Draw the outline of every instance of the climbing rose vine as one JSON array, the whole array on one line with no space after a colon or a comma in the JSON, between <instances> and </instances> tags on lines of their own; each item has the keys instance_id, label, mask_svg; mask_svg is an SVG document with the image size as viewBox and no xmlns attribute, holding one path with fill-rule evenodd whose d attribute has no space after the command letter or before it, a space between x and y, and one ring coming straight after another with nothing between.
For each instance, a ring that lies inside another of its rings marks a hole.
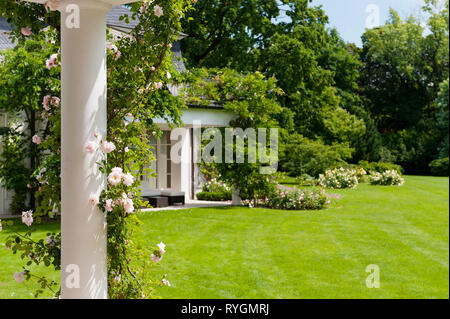
<instances>
[{"instance_id":1,"label":"climbing rose vine","mask_svg":"<svg viewBox=\"0 0 450 319\"><path fill-rule=\"evenodd\" d=\"M179 85L180 78L172 65L171 48L181 30L180 20L184 18L184 13L192 8L192 0L166 0L162 1L140 1L130 5L131 14L120 17L126 22L137 18L139 22L129 35L108 34L107 54L108 93L107 97L108 115L108 128L107 137L96 134L85 141L85 155L102 152L102 160L95 165L107 178L107 185L100 194L91 194L85 201L93 206L98 206L108 221L108 294L110 298L152 298L156 286L171 286L166 274L159 278L147 269L160 263L166 251L166 246L162 241L152 249L140 234L140 221L137 216L140 208L145 206L140 198L141 186L141 177L153 174L147 165L154 160L149 138L160 136L161 132L152 119L158 117L163 118L171 125L181 124L180 113L183 103L179 98L173 96L166 88L170 85ZM13 30L11 35L18 40L18 47L26 47L27 43L38 42L33 48L49 53L38 63L42 75L49 79L50 84L39 89L40 108L37 112L43 129L31 136L30 140L39 151L39 163L27 187L34 190L38 201L34 210L24 210L21 221L28 227L24 234L12 230L6 241L6 247L16 253L21 252L20 256L27 262L25 267L11 276L18 282L36 277L42 288L35 292L37 297L47 287L58 297L60 293L57 283L46 278L35 276L30 269L31 264L50 266L60 271L61 233L50 233L44 238L38 240L32 239L33 226L44 218L52 218L60 214L60 169L61 165L60 142L60 88L59 15L56 11L59 5L57 0L48 1L45 6L11 0L7 0L0 5L0 11L14 25L19 26L19 30ZM12 226L13 221L0 222L0 232L5 225Z\"/></svg>"}]
</instances>

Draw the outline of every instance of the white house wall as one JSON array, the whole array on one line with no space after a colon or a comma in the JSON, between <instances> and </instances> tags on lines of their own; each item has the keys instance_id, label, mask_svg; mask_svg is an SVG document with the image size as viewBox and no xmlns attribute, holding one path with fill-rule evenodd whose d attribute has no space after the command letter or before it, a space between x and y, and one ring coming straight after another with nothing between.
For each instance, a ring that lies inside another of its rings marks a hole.
<instances>
[{"instance_id":1,"label":"white house wall","mask_svg":"<svg viewBox=\"0 0 450 319\"><path fill-rule=\"evenodd\" d=\"M181 160L177 161L172 161L172 189L175 190L185 192L187 198L192 198L191 194L192 192L192 169L191 138L191 134L190 129L183 128L178 130L179 134L177 140L172 141L172 145L179 143L181 143L181 151L177 153ZM174 153L178 151L174 147L172 150ZM173 154L171 158L174 159L177 154Z\"/></svg>"},{"instance_id":2,"label":"white house wall","mask_svg":"<svg viewBox=\"0 0 450 319\"><path fill-rule=\"evenodd\" d=\"M202 127L225 127L229 126L229 122L235 118L234 114L226 112L220 109L194 108L190 108L183 111L182 120L184 125L183 132L183 143L181 151L181 163L172 163L172 189L175 190L185 192L187 199L194 199L196 194L202 190L203 179L200 171L198 165L193 165L193 159L195 162L195 151L192 155L192 148L196 149L200 147L200 142L192 131L192 127L200 122ZM165 120L160 118L153 120L164 130L170 130ZM172 141L172 146L178 142Z\"/></svg>"},{"instance_id":3,"label":"white house wall","mask_svg":"<svg viewBox=\"0 0 450 319\"><path fill-rule=\"evenodd\" d=\"M194 123L200 121L202 126L211 127L225 127L229 125L229 122L235 118L234 114L226 112L220 109L198 108L191 108L183 110L182 121L186 127L192 127ZM163 128L169 128L165 120L160 118L155 118L154 122L159 125Z\"/></svg>"}]
</instances>

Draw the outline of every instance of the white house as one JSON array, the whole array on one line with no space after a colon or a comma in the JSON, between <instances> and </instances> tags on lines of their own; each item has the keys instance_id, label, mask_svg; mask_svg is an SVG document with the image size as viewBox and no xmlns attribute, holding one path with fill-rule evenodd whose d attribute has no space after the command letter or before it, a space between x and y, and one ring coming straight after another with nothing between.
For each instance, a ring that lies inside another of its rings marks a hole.
<instances>
[{"instance_id":1,"label":"white house","mask_svg":"<svg viewBox=\"0 0 450 319\"><path fill-rule=\"evenodd\" d=\"M143 195L155 196L161 194L183 195L186 200L195 199L195 194L201 190L201 179L199 170L194 160L195 150L199 145L194 133L194 122L201 122L202 127L226 127L234 114L227 113L219 107L213 105L209 107L189 107L183 112L182 119L184 126L177 140L170 140L171 130L165 121L160 119L155 119L155 123L159 125L164 132L161 139L152 141L155 151L156 161L148 164L157 174L157 178L142 178ZM118 18L130 11L122 6L115 6L107 15L107 26L115 33L126 33L134 27L136 22L132 20L128 24ZM14 47L13 43L8 39L8 34L11 28L4 19L0 17L0 51ZM9 214L9 207L13 194L0 187L0 216ZM173 44L172 51L174 56L173 62L178 71L187 71L182 59L180 42ZM182 143L181 152L181 162L173 162L170 155L173 146ZM7 126L8 120L7 115L0 112L0 127ZM177 94L176 88L170 87L171 94ZM180 40L185 36L180 35Z\"/></svg>"}]
</instances>

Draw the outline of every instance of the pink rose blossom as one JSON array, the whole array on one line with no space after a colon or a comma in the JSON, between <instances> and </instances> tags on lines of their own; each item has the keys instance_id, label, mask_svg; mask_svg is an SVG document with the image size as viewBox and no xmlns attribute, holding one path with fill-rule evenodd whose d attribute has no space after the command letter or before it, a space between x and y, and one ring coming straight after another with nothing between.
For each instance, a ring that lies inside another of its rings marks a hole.
<instances>
[{"instance_id":1,"label":"pink rose blossom","mask_svg":"<svg viewBox=\"0 0 450 319\"><path fill-rule=\"evenodd\" d=\"M162 279L161 283L164 285L165 285L169 287L171 287L171 286L170 282L166 279L164 279L166 278Z\"/></svg>"},{"instance_id":2,"label":"pink rose blossom","mask_svg":"<svg viewBox=\"0 0 450 319\"><path fill-rule=\"evenodd\" d=\"M134 211L134 204L132 199L128 198L123 200L122 201L122 205L126 213L133 213Z\"/></svg>"},{"instance_id":3,"label":"pink rose blossom","mask_svg":"<svg viewBox=\"0 0 450 319\"><path fill-rule=\"evenodd\" d=\"M161 261L162 257L159 257L153 254L151 254L151 260L156 263L157 263Z\"/></svg>"},{"instance_id":4,"label":"pink rose blossom","mask_svg":"<svg viewBox=\"0 0 450 319\"><path fill-rule=\"evenodd\" d=\"M48 60L46 61L46 65L47 69L51 70L50 69L57 66L56 61L57 63L58 54L52 54Z\"/></svg>"},{"instance_id":5,"label":"pink rose blossom","mask_svg":"<svg viewBox=\"0 0 450 319\"><path fill-rule=\"evenodd\" d=\"M97 147L97 143L93 142L94 141L90 141L86 143L85 147L85 151L89 153L94 153L96 151Z\"/></svg>"},{"instance_id":6,"label":"pink rose blossom","mask_svg":"<svg viewBox=\"0 0 450 319\"><path fill-rule=\"evenodd\" d=\"M52 105L56 107L57 106L59 106L60 102L60 98L56 97L52 97L51 102Z\"/></svg>"},{"instance_id":7,"label":"pink rose blossom","mask_svg":"<svg viewBox=\"0 0 450 319\"><path fill-rule=\"evenodd\" d=\"M140 8L139 10L141 14L145 14L147 11L147 5L145 2Z\"/></svg>"},{"instance_id":8,"label":"pink rose blossom","mask_svg":"<svg viewBox=\"0 0 450 319\"><path fill-rule=\"evenodd\" d=\"M49 105L51 98L51 96L50 95L46 95L43 100L43 106L46 111L49 111L50 107L49 109Z\"/></svg>"},{"instance_id":9,"label":"pink rose blossom","mask_svg":"<svg viewBox=\"0 0 450 319\"><path fill-rule=\"evenodd\" d=\"M115 167L110 171L114 172L118 172L116 173L122 174L123 172L122 168L116 167Z\"/></svg>"},{"instance_id":10,"label":"pink rose blossom","mask_svg":"<svg viewBox=\"0 0 450 319\"><path fill-rule=\"evenodd\" d=\"M42 140L38 135L34 135L32 138L32 142L38 145L42 143Z\"/></svg>"},{"instance_id":11,"label":"pink rose blossom","mask_svg":"<svg viewBox=\"0 0 450 319\"><path fill-rule=\"evenodd\" d=\"M162 82L158 82L154 84L155 88L157 89L161 89L163 87L163 83Z\"/></svg>"},{"instance_id":12,"label":"pink rose blossom","mask_svg":"<svg viewBox=\"0 0 450 319\"><path fill-rule=\"evenodd\" d=\"M14 273L13 277L18 283L22 283L24 280L25 278L23 270L22 272L15 272L15 275Z\"/></svg>"},{"instance_id":13,"label":"pink rose blossom","mask_svg":"<svg viewBox=\"0 0 450 319\"><path fill-rule=\"evenodd\" d=\"M47 246L48 244L50 247L54 247L57 243L57 239L52 237L53 236L48 236L46 239Z\"/></svg>"},{"instance_id":14,"label":"pink rose blossom","mask_svg":"<svg viewBox=\"0 0 450 319\"><path fill-rule=\"evenodd\" d=\"M132 185L134 181L134 176L133 178L132 174L128 173L122 176L123 182L126 186L130 186Z\"/></svg>"},{"instance_id":15,"label":"pink rose blossom","mask_svg":"<svg viewBox=\"0 0 450 319\"><path fill-rule=\"evenodd\" d=\"M154 8L154 12L155 16L160 17L164 14L163 9L158 5L157 4Z\"/></svg>"},{"instance_id":16,"label":"pink rose blossom","mask_svg":"<svg viewBox=\"0 0 450 319\"><path fill-rule=\"evenodd\" d=\"M32 225L33 221L33 217L32 216L33 212L30 210L31 211L22 212L22 222L28 226L28 227Z\"/></svg>"},{"instance_id":17,"label":"pink rose blossom","mask_svg":"<svg viewBox=\"0 0 450 319\"><path fill-rule=\"evenodd\" d=\"M112 212L113 210L113 200L111 199L107 199L106 202L105 207L107 212Z\"/></svg>"},{"instance_id":18,"label":"pink rose blossom","mask_svg":"<svg viewBox=\"0 0 450 319\"><path fill-rule=\"evenodd\" d=\"M122 178L122 172L116 171L113 170L109 175L108 177L108 181L112 186L116 186L121 182Z\"/></svg>"},{"instance_id":19,"label":"pink rose blossom","mask_svg":"<svg viewBox=\"0 0 450 319\"><path fill-rule=\"evenodd\" d=\"M93 193L91 193L91 194L88 201L89 203L89 205L93 206L93 207L99 203L99 200L97 195Z\"/></svg>"},{"instance_id":20,"label":"pink rose blossom","mask_svg":"<svg viewBox=\"0 0 450 319\"><path fill-rule=\"evenodd\" d=\"M103 151L107 154L112 152L116 149L115 145L111 142L109 142L105 141L103 144Z\"/></svg>"},{"instance_id":21,"label":"pink rose blossom","mask_svg":"<svg viewBox=\"0 0 450 319\"><path fill-rule=\"evenodd\" d=\"M21 28L21 33L25 36L30 36L32 33L31 29L28 27L24 27L26 28Z\"/></svg>"},{"instance_id":22,"label":"pink rose blossom","mask_svg":"<svg viewBox=\"0 0 450 319\"><path fill-rule=\"evenodd\" d=\"M55 65L54 61L53 61L49 59L49 60L46 61L46 68L50 70L51 68L55 67Z\"/></svg>"}]
</instances>

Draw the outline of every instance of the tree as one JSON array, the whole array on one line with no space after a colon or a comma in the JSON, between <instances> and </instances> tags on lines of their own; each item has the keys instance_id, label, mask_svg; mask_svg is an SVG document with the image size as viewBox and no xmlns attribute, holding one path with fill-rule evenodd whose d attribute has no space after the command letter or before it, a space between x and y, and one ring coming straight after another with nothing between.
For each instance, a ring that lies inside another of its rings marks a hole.
<instances>
[{"instance_id":1,"label":"tree","mask_svg":"<svg viewBox=\"0 0 450 319\"><path fill-rule=\"evenodd\" d=\"M188 66L216 68L228 67L240 70L252 70L257 62L259 48L263 47L268 34L272 33L273 24L272 19L276 18L280 12L276 0L220 0L208 1L200 0L195 5L195 9L187 14L187 18L183 22L183 31L189 35L183 42L183 53L187 61Z\"/></svg>"},{"instance_id":2,"label":"tree","mask_svg":"<svg viewBox=\"0 0 450 319\"><path fill-rule=\"evenodd\" d=\"M186 96L188 104L207 104L213 101L223 106L224 110L235 114L236 118L230 122L230 127L235 129L242 130L242 134L234 132L243 142L239 143L232 137L233 144L227 142L227 132L216 130L204 132L211 136L217 143L213 155L206 146L203 152L203 160L214 166L220 175L220 179L228 185L239 189L241 197L254 201L265 198L272 191L274 186L271 175L275 172L278 164L277 154L271 150L268 156L268 147L278 151L278 135L273 136L269 129L280 127L274 117L281 112L282 108L275 98L284 93L277 87L275 78L266 78L259 72L242 74L232 69L194 69L188 74L186 90ZM266 129L265 144L262 139L258 129ZM231 155L232 163L226 162L227 155ZM262 145L266 146L262 155L260 151ZM265 169L274 171L265 175ZM238 157L242 157L242 162L238 161ZM254 134L250 132L246 129L252 130ZM272 163L275 167L269 167ZM205 156L210 160L206 161Z\"/></svg>"},{"instance_id":3,"label":"tree","mask_svg":"<svg viewBox=\"0 0 450 319\"><path fill-rule=\"evenodd\" d=\"M26 210L27 206L32 209L36 209L35 194L40 184L23 178L17 180L17 176L25 174L30 177L41 164L44 158L42 152L32 138L36 136L43 141L52 133L51 129L54 124L49 120L49 116L52 111L59 114L58 108L59 104L56 99L51 111L49 105L47 112L43 107L44 96L59 96L60 88L59 73L54 70L50 70L45 67L46 61L57 49L54 39L57 35L53 32L47 32L28 40L22 41L13 49L3 52L4 62L0 64L0 110L10 114L11 118L17 119L10 122L13 126L8 130L4 140L6 144L6 150L12 150L15 146L17 150L14 154L6 152L2 153L2 168L0 172L5 182L14 178L15 183L6 183L6 187L15 191L15 197L23 199L21 200L15 199L15 212ZM30 201L29 205L23 205L28 194ZM13 176L21 167L23 170L20 175ZM22 210L18 211L18 208L22 203ZM13 129L14 125L21 129ZM24 166L24 161L29 163Z\"/></svg>"},{"instance_id":4,"label":"tree","mask_svg":"<svg viewBox=\"0 0 450 319\"><path fill-rule=\"evenodd\" d=\"M438 112L437 117L438 123L438 127L441 131L442 137L441 136L442 141L439 147L439 158L449 157L449 78L440 84L440 90L436 102L438 106Z\"/></svg>"},{"instance_id":5,"label":"tree","mask_svg":"<svg viewBox=\"0 0 450 319\"><path fill-rule=\"evenodd\" d=\"M333 35L328 34L325 25L328 19L321 7L311 7L309 0L257 1L227 1L227 6L220 0L211 1L199 0L196 6L197 10L192 12L193 22L188 19L184 22L184 30L190 36L182 42L183 51L189 65L214 68L219 67L230 67L240 71L260 72L269 78L276 77L278 86L286 93L277 99L285 111L276 116L283 127L296 131L310 138L321 138L328 143L336 141L354 141L364 133L364 124L355 116L349 102L342 103L345 94L340 95L335 84L335 66L341 67L358 61ZM344 91L349 86L353 86L358 66L357 62L348 73L336 74L336 80L340 81ZM337 54L331 54L339 46L344 47ZM346 123L345 130L339 131L345 127L339 124L340 119ZM288 18L277 22L283 15Z\"/></svg>"},{"instance_id":6,"label":"tree","mask_svg":"<svg viewBox=\"0 0 450 319\"><path fill-rule=\"evenodd\" d=\"M441 134L435 120L438 110L435 102L439 90L439 86L448 76L448 0L442 9L438 9L435 1L427 1L423 10L429 14L429 18L425 27L427 32L418 20L412 17L402 21L396 12L392 10L390 18L386 25L367 31L363 36L363 49L361 55L363 65L361 69L360 85L363 98L370 116L374 121L379 132L382 144L376 156L379 160L395 162L405 167L408 173L429 173L428 163L437 157L437 150Z\"/></svg>"}]
</instances>

